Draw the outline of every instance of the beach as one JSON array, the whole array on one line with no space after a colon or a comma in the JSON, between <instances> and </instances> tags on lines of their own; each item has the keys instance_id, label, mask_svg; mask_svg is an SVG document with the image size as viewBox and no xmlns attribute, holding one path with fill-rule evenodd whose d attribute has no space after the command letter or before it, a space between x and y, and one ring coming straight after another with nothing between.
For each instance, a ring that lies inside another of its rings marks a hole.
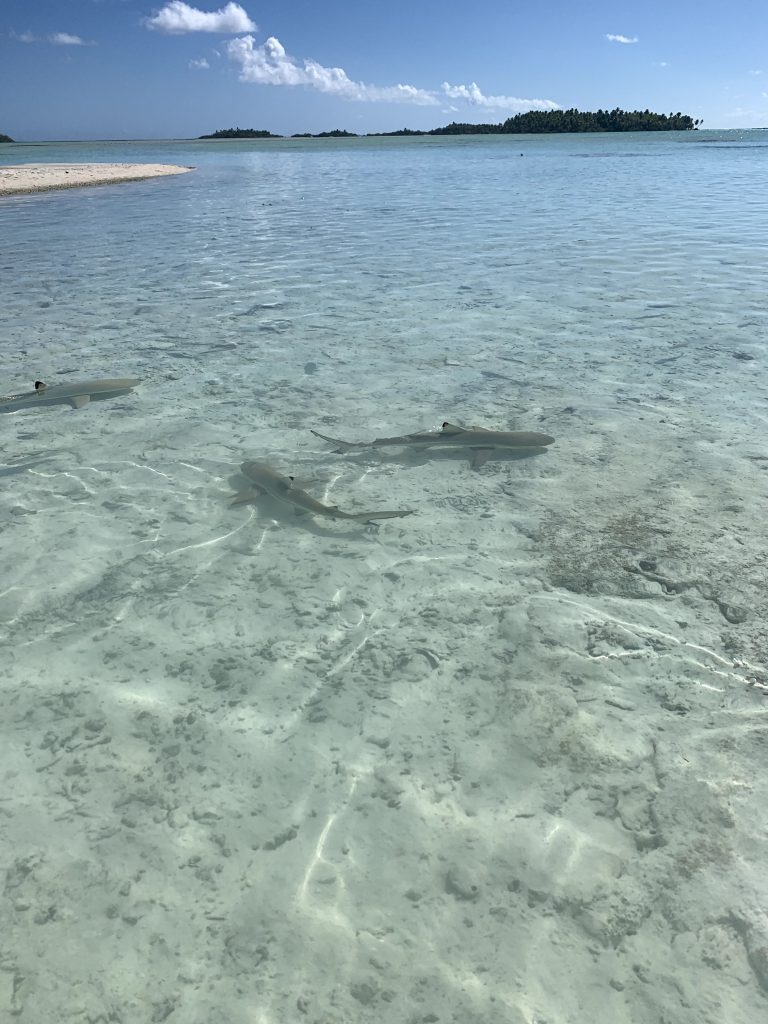
<instances>
[{"instance_id":1,"label":"beach","mask_svg":"<svg viewBox=\"0 0 768 1024\"><path fill-rule=\"evenodd\" d=\"M28 164L0 167L0 196L104 184L111 184L142 180L169 175L186 173L194 168L174 165L126 163L85 163L81 164L48 163L44 164Z\"/></svg>"}]
</instances>

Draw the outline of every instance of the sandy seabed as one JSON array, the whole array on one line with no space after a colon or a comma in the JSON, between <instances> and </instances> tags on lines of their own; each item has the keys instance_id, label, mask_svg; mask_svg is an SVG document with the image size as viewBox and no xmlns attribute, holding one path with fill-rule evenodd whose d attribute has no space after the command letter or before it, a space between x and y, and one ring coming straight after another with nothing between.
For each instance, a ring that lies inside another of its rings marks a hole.
<instances>
[{"instance_id":1,"label":"sandy seabed","mask_svg":"<svg viewBox=\"0 0 768 1024\"><path fill-rule=\"evenodd\" d=\"M765 676L746 661L761 648L766 605L750 525L762 475L710 464L703 508L683 518L673 486L653 487L659 467L641 456L675 426L684 436L670 452L662 478L695 479L703 466L682 420L657 426L630 405L619 435L604 415L564 390L550 393L541 413L559 440L546 455L517 462L492 460L477 474L459 460L401 454L339 457L285 426L268 427L269 409L247 414L223 451L211 396L201 415L148 380L131 397L48 414L64 451L39 451L47 424L27 410L12 417L20 435L6 488L5 564L12 544L30 553L0 594L7 653L2 666L5 798L0 803L6 869L0 1007L12 1020L43 1021L58 1002L72 1019L243 1024L306 1020L310 1024L419 1021L446 1024L573 1024L584 1019L649 1024L741 1024L760 1019L768 980L764 904ZM364 526L297 520L273 501L230 510L231 478L244 454L262 454L283 471L319 472L310 492L344 508L381 507L390 496L421 513L367 534ZM309 420L312 397L292 388L297 420ZM152 408L158 443L148 439L141 408ZM728 529L719 526L716 506L734 508ZM89 458L77 448L77 431L89 430ZM532 402L515 426L538 421Z\"/></svg>"},{"instance_id":2,"label":"sandy seabed","mask_svg":"<svg viewBox=\"0 0 768 1024\"><path fill-rule=\"evenodd\" d=\"M0 167L0 195L8 195L101 184L107 184L134 181L174 174L186 173L193 168L174 165L154 164L116 163L52 164L29 164Z\"/></svg>"},{"instance_id":3,"label":"sandy seabed","mask_svg":"<svg viewBox=\"0 0 768 1024\"><path fill-rule=\"evenodd\" d=\"M518 201L506 222L480 188L468 162L455 164L474 186L464 222L433 202L447 165L441 149L428 191L393 212L389 195L412 165L312 157L298 177L281 167L258 182L228 165L167 186L107 191L98 203L65 196L5 203L15 266L0 276L3 394L108 375L138 377L135 391L75 409L43 403L0 416L0 886L0 1021L148 1024L750 1024L768 1017L767 773L768 603L765 568L768 465L764 232L750 226L768 191L744 181L733 203L721 201L722 161L660 193L659 224L627 220L623 195L661 179L630 175L622 157L604 202L605 160L578 164L593 186L573 191L574 170L565 164L543 212ZM338 454L309 431L358 440L438 427L443 420L503 429L543 430L557 439L542 456L491 459L475 473L463 453L384 449ZM399 507L417 513L378 528L302 517L269 496L231 508L242 461L263 460L325 502L349 511ZM698 222L720 224L720 234L702 236Z\"/></svg>"}]
</instances>

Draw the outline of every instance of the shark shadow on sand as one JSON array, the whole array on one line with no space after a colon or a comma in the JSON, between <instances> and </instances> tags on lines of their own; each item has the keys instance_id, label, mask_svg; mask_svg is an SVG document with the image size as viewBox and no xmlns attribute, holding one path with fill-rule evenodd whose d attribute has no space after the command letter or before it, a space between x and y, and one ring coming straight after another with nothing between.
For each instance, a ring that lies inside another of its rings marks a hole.
<instances>
[{"instance_id":1,"label":"shark shadow on sand","mask_svg":"<svg viewBox=\"0 0 768 1024\"><path fill-rule=\"evenodd\" d=\"M468 464L474 470L479 468L473 459L473 452L456 448L428 448L404 448L400 450L376 450L375 457L370 449L363 449L346 453L347 459L351 464L370 464L374 458L377 465L388 465L417 468L433 463L445 463ZM546 454L548 450L545 446L514 449L495 449L481 460L483 466L488 462L501 465L518 462Z\"/></svg>"}]
</instances>

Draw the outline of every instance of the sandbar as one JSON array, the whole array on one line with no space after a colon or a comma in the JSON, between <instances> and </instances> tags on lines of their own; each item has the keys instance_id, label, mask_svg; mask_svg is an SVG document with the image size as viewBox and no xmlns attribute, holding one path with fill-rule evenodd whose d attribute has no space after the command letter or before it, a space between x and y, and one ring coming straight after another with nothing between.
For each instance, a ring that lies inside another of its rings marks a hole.
<instances>
[{"instance_id":1,"label":"sandbar","mask_svg":"<svg viewBox=\"0 0 768 1024\"><path fill-rule=\"evenodd\" d=\"M89 163L79 164L47 163L0 166L0 196L92 185L108 184L141 180L168 175L186 173L194 168L175 165L126 163Z\"/></svg>"}]
</instances>

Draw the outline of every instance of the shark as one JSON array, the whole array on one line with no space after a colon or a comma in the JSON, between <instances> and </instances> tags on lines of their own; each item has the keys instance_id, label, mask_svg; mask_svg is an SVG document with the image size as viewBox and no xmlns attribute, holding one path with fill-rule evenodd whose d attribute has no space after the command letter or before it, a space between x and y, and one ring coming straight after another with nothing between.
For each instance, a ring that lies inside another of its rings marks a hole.
<instances>
[{"instance_id":1,"label":"shark","mask_svg":"<svg viewBox=\"0 0 768 1024\"><path fill-rule=\"evenodd\" d=\"M478 469L489 459L495 449L535 451L553 443L555 439L547 434L529 431L508 431L490 430L479 427L464 427L445 421L438 432L419 432L400 436L375 439L371 441L353 442L332 438L313 430L312 434L336 446L334 452L341 453L356 450L377 448L386 446L464 448L468 449L472 468Z\"/></svg>"},{"instance_id":2,"label":"shark","mask_svg":"<svg viewBox=\"0 0 768 1024\"><path fill-rule=\"evenodd\" d=\"M10 412L25 408L35 407L44 404L69 404L76 410L89 403L91 398L98 399L112 397L126 393L141 382L137 378L120 378L118 379L97 379L50 386L39 380L35 381L35 390L28 392L0 397L0 412Z\"/></svg>"},{"instance_id":3,"label":"shark","mask_svg":"<svg viewBox=\"0 0 768 1024\"><path fill-rule=\"evenodd\" d=\"M235 494L231 504L236 505L253 501L257 496L254 492L263 492L294 507L297 513L309 513L337 520L348 520L365 521L405 517L412 514L415 510L381 511L358 513L343 512L335 505L326 505L316 499L296 485L293 477L284 475L275 470L267 464L256 461L247 461L241 464L241 472L250 480L250 489Z\"/></svg>"}]
</instances>

